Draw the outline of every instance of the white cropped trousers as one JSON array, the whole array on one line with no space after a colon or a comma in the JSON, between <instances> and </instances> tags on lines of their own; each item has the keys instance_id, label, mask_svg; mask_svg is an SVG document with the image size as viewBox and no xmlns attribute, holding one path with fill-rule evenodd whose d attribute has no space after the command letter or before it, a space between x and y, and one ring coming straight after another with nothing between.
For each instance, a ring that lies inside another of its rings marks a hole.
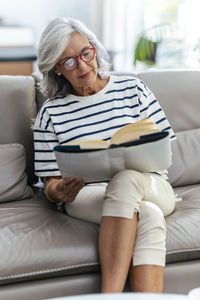
<instances>
[{"instance_id":1,"label":"white cropped trousers","mask_svg":"<svg viewBox=\"0 0 200 300\"><path fill-rule=\"evenodd\" d=\"M124 170L115 175L109 183L103 183L89 184L82 188L73 202L65 205L68 215L84 220L100 224L102 216L110 216L127 218L131 219L136 210L139 216L132 262L134 266L148 264L152 265L165 266L166 248L166 226L164 217L173 212L175 205L175 196L171 185L159 175L151 173L142 173L132 170Z\"/></svg>"}]
</instances>

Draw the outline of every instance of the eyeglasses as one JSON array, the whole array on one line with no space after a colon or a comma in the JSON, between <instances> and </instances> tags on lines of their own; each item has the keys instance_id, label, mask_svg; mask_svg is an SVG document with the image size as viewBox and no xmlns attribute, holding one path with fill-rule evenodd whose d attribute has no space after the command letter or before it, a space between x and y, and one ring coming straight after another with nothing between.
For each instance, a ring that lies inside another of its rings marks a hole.
<instances>
[{"instance_id":1,"label":"eyeglasses","mask_svg":"<svg viewBox=\"0 0 200 300\"><path fill-rule=\"evenodd\" d=\"M68 58L61 64L58 63L59 66L69 71L70 71L74 70L77 66L78 64L78 58L79 58L84 62L89 62L94 58L95 52L95 48L93 44L90 44L93 46L82 50L80 54L74 57Z\"/></svg>"}]
</instances>

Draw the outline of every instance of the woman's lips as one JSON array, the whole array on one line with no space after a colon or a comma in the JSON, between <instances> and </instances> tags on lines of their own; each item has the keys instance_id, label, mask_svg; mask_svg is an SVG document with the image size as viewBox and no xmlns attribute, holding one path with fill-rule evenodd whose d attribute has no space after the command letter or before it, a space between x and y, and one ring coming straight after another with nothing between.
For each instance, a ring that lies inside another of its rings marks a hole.
<instances>
[{"instance_id":1,"label":"woman's lips","mask_svg":"<svg viewBox=\"0 0 200 300\"><path fill-rule=\"evenodd\" d=\"M89 72L84 74L80 76L81 79L85 79L85 78L89 77L90 73L90 70Z\"/></svg>"}]
</instances>

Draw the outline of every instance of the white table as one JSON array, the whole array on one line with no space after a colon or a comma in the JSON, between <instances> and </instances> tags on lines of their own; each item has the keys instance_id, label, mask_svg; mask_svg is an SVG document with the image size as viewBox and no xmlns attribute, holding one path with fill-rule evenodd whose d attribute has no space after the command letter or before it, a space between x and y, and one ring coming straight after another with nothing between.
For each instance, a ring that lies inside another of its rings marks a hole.
<instances>
[{"instance_id":1,"label":"white table","mask_svg":"<svg viewBox=\"0 0 200 300\"><path fill-rule=\"evenodd\" d=\"M114 294L90 294L75 296L71 296L58 298L50 299L53 300L101 300L190 300L187 295L174 294L170 294L166 293L162 294L142 293L116 293Z\"/></svg>"}]
</instances>

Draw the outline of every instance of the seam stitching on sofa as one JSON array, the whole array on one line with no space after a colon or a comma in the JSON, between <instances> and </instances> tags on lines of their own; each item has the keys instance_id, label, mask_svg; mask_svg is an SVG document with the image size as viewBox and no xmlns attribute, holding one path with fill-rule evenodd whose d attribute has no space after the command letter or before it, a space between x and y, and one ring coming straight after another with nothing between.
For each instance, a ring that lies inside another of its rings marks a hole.
<instances>
[{"instance_id":1,"label":"seam stitching on sofa","mask_svg":"<svg viewBox=\"0 0 200 300\"><path fill-rule=\"evenodd\" d=\"M47 273L58 271L66 270L72 268L76 268L90 265L94 265L99 264L99 262L96 262L92 263L88 263L72 265L69 266L56 268L50 269L41 270L32 272L17 274L9 275L2 277L0 277L0 281L1 280L12 278L17 278L23 276L27 276L39 274Z\"/></svg>"},{"instance_id":2,"label":"seam stitching on sofa","mask_svg":"<svg viewBox=\"0 0 200 300\"><path fill-rule=\"evenodd\" d=\"M171 254L180 252L195 251L200 250L200 248L189 248L185 249L179 249L168 251L167 250L167 254Z\"/></svg>"},{"instance_id":3,"label":"seam stitching on sofa","mask_svg":"<svg viewBox=\"0 0 200 300\"><path fill-rule=\"evenodd\" d=\"M137 75L140 80L142 80L140 76L139 72L136 72Z\"/></svg>"}]
</instances>

